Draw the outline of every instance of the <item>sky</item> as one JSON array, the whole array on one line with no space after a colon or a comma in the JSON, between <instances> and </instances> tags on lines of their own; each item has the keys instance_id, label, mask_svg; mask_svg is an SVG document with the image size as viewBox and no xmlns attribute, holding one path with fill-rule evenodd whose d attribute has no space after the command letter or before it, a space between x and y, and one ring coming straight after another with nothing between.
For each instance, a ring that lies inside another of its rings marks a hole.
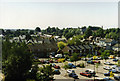
<instances>
[{"instance_id":1,"label":"sky","mask_svg":"<svg viewBox=\"0 0 120 81\"><path fill-rule=\"evenodd\" d=\"M27 1L21 0L2 0L0 4L0 27L4 29L35 29L36 27L40 27L41 29L45 29L49 26L54 27L64 28L71 27L75 27L90 26L88 25L95 26L102 26L105 28L103 29L112 28L117 28L118 26L118 4L117 0L106 0L106 2L105 2L102 0L100 2L93 0L92 0L88 2L88 0L84 0L84 2L79 0L63 0L56 0L58 1L52 0L33 0L25 0Z\"/></svg>"}]
</instances>

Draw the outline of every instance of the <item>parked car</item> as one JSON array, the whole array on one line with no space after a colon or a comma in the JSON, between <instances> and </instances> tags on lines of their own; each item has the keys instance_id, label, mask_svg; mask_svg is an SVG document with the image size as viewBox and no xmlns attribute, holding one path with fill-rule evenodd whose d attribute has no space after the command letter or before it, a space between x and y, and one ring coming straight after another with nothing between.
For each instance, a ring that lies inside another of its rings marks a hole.
<instances>
[{"instance_id":1,"label":"parked car","mask_svg":"<svg viewBox=\"0 0 120 81\"><path fill-rule=\"evenodd\" d=\"M112 65L112 63L108 62L104 62L105 65Z\"/></svg>"},{"instance_id":2,"label":"parked car","mask_svg":"<svg viewBox=\"0 0 120 81\"><path fill-rule=\"evenodd\" d=\"M50 64L51 63L55 62L53 60L49 60Z\"/></svg>"},{"instance_id":3,"label":"parked car","mask_svg":"<svg viewBox=\"0 0 120 81\"><path fill-rule=\"evenodd\" d=\"M102 57L98 57L97 60L102 60L103 58Z\"/></svg>"},{"instance_id":4,"label":"parked car","mask_svg":"<svg viewBox=\"0 0 120 81\"><path fill-rule=\"evenodd\" d=\"M54 74L60 74L60 72L57 68L55 71L54 69Z\"/></svg>"},{"instance_id":5,"label":"parked car","mask_svg":"<svg viewBox=\"0 0 120 81\"><path fill-rule=\"evenodd\" d=\"M88 69L84 72L87 72L91 74L93 76L97 75L96 74L96 72L94 70Z\"/></svg>"},{"instance_id":6,"label":"parked car","mask_svg":"<svg viewBox=\"0 0 120 81\"><path fill-rule=\"evenodd\" d=\"M56 66L53 62L52 67Z\"/></svg>"},{"instance_id":7,"label":"parked car","mask_svg":"<svg viewBox=\"0 0 120 81\"><path fill-rule=\"evenodd\" d=\"M39 61L43 64L45 64L45 61L43 60Z\"/></svg>"},{"instance_id":8,"label":"parked car","mask_svg":"<svg viewBox=\"0 0 120 81\"><path fill-rule=\"evenodd\" d=\"M112 69L108 66L104 66L103 69L109 70Z\"/></svg>"},{"instance_id":9,"label":"parked car","mask_svg":"<svg viewBox=\"0 0 120 81\"><path fill-rule=\"evenodd\" d=\"M112 69L115 69L119 67L116 65L111 66Z\"/></svg>"},{"instance_id":10,"label":"parked car","mask_svg":"<svg viewBox=\"0 0 120 81\"><path fill-rule=\"evenodd\" d=\"M45 60L45 63L49 64L50 62L47 60Z\"/></svg>"},{"instance_id":11,"label":"parked car","mask_svg":"<svg viewBox=\"0 0 120 81\"><path fill-rule=\"evenodd\" d=\"M108 77L106 77L102 80L107 81L114 81L114 80Z\"/></svg>"},{"instance_id":12,"label":"parked car","mask_svg":"<svg viewBox=\"0 0 120 81\"><path fill-rule=\"evenodd\" d=\"M60 69L60 66L56 65L53 67L56 69Z\"/></svg>"},{"instance_id":13,"label":"parked car","mask_svg":"<svg viewBox=\"0 0 120 81\"><path fill-rule=\"evenodd\" d=\"M86 61L87 61L87 58L81 58L81 60Z\"/></svg>"},{"instance_id":14,"label":"parked car","mask_svg":"<svg viewBox=\"0 0 120 81\"><path fill-rule=\"evenodd\" d=\"M55 58L62 58L62 54L57 54L56 56L55 54Z\"/></svg>"},{"instance_id":15,"label":"parked car","mask_svg":"<svg viewBox=\"0 0 120 81\"><path fill-rule=\"evenodd\" d=\"M88 72L82 72L79 74L87 77L91 77L92 75Z\"/></svg>"},{"instance_id":16,"label":"parked car","mask_svg":"<svg viewBox=\"0 0 120 81\"><path fill-rule=\"evenodd\" d=\"M73 70L67 70L67 73L75 73L75 71Z\"/></svg>"},{"instance_id":17,"label":"parked car","mask_svg":"<svg viewBox=\"0 0 120 81\"><path fill-rule=\"evenodd\" d=\"M104 73L104 76L110 76L110 72L106 72L108 73Z\"/></svg>"},{"instance_id":18,"label":"parked car","mask_svg":"<svg viewBox=\"0 0 120 81\"><path fill-rule=\"evenodd\" d=\"M89 64L94 64L94 62L89 60L89 61L86 62Z\"/></svg>"},{"instance_id":19,"label":"parked car","mask_svg":"<svg viewBox=\"0 0 120 81\"><path fill-rule=\"evenodd\" d=\"M100 65L100 61L92 61L95 63L99 63Z\"/></svg>"},{"instance_id":20,"label":"parked car","mask_svg":"<svg viewBox=\"0 0 120 81\"><path fill-rule=\"evenodd\" d=\"M108 71L111 72L112 70L113 73L117 73L118 71L116 69L112 69Z\"/></svg>"},{"instance_id":21,"label":"parked car","mask_svg":"<svg viewBox=\"0 0 120 81\"><path fill-rule=\"evenodd\" d=\"M114 75L114 79L120 81L120 75Z\"/></svg>"},{"instance_id":22,"label":"parked car","mask_svg":"<svg viewBox=\"0 0 120 81\"><path fill-rule=\"evenodd\" d=\"M119 60L117 59L113 59L113 61L117 62Z\"/></svg>"},{"instance_id":23,"label":"parked car","mask_svg":"<svg viewBox=\"0 0 120 81\"><path fill-rule=\"evenodd\" d=\"M78 75L74 73L69 73L69 77L76 78L77 80L78 76Z\"/></svg>"},{"instance_id":24,"label":"parked car","mask_svg":"<svg viewBox=\"0 0 120 81\"><path fill-rule=\"evenodd\" d=\"M56 60L53 62L58 63L58 61Z\"/></svg>"},{"instance_id":25,"label":"parked car","mask_svg":"<svg viewBox=\"0 0 120 81\"><path fill-rule=\"evenodd\" d=\"M76 67L74 64L70 63L68 63L69 66L73 68L77 68Z\"/></svg>"}]
</instances>

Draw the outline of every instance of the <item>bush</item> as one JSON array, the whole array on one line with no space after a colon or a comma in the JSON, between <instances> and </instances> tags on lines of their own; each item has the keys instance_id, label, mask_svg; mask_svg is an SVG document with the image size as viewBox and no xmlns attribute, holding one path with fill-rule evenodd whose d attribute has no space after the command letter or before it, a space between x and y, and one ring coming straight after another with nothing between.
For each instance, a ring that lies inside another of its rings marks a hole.
<instances>
[{"instance_id":1,"label":"bush","mask_svg":"<svg viewBox=\"0 0 120 81\"><path fill-rule=\"evenodd\" d=\"M81 63L80 66L81 68L85 68L85 67L84 63Z\"/></svg>"}]
</instances>

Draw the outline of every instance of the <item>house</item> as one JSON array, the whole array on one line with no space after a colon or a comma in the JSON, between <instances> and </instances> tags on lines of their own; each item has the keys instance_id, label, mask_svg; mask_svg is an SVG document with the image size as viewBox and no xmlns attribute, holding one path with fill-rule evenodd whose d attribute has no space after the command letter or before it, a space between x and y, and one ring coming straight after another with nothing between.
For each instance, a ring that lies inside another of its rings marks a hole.
<instances>
[{"instance_id":1,"label":"house","mask_svg":"<svg viewBox=\"0 0 120 81\"><path fill-rule=\"evenodd\" d=\"M31 52L37 56L40 57L49 57L50 54L53 53L55 54L56 53L58 49L57 44L54 39L50 37L51 38L49 38L45 36L42 36L38 37L32 40L28 43L28 46Z\"/></svg>"},{"instance_id":2,"label":"house","mask_svg":"<svg viewBox=\"0 0 120 81\"><path fill-rule=\"evenodd\" d=\"M118 52L119 50L120 52L120 44L116 44L113 46L112 47L113 50Z\"/></svg>"},{"instance_id":3,"label":"house","mask_svg":"<svg viewBox=\"0 0 120 81\"><path fill-rule=\"evenodd\" d=\"M37 56L40 57L49 57L50 53L56 53L58 49L57 44L55 43L47 43L44 42L40 43L28 44L28 46L31 52Z\"/></svg>"},{"instance_id":4,"label":"house","mask_svg":"<svg viewBox=\"0 0 120 81\"><path fill-rule=\"evenodd\" d=\"M92 46L88 45L68 45L64 47L62 51L63 51L63 53L67 52L68 53L71 55L73 53L79 53L81 55L86 55L92 53L92 48L93 50Z\"/></svg>"},{"instance_id":5,"label":"house","mask_svg":"<svg viewBox=\"0 0 120 81\"><path fill-rule=\"evenodd\" d=\"M113 45L117 43L118 42L112 39L101 39L100 38L99 43L95 44L106 49L107 50L111 50Z\"/></svg>"}]
</instances>

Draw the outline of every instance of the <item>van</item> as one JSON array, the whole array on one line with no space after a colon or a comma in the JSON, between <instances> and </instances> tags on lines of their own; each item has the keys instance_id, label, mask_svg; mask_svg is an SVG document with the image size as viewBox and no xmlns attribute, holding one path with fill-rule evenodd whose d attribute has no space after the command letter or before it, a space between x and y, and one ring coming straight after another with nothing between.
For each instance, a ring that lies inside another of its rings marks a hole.
<instances>
[{"instance_id":1,"label":"van","mask_svg":"<svg viewBox=\"0 0 120 81\"><path fill-rule=\"evenodd\" d=\"M57 58L62 58L62 54L58 54L54 56Z\"/></svg>"}]
</instances>

